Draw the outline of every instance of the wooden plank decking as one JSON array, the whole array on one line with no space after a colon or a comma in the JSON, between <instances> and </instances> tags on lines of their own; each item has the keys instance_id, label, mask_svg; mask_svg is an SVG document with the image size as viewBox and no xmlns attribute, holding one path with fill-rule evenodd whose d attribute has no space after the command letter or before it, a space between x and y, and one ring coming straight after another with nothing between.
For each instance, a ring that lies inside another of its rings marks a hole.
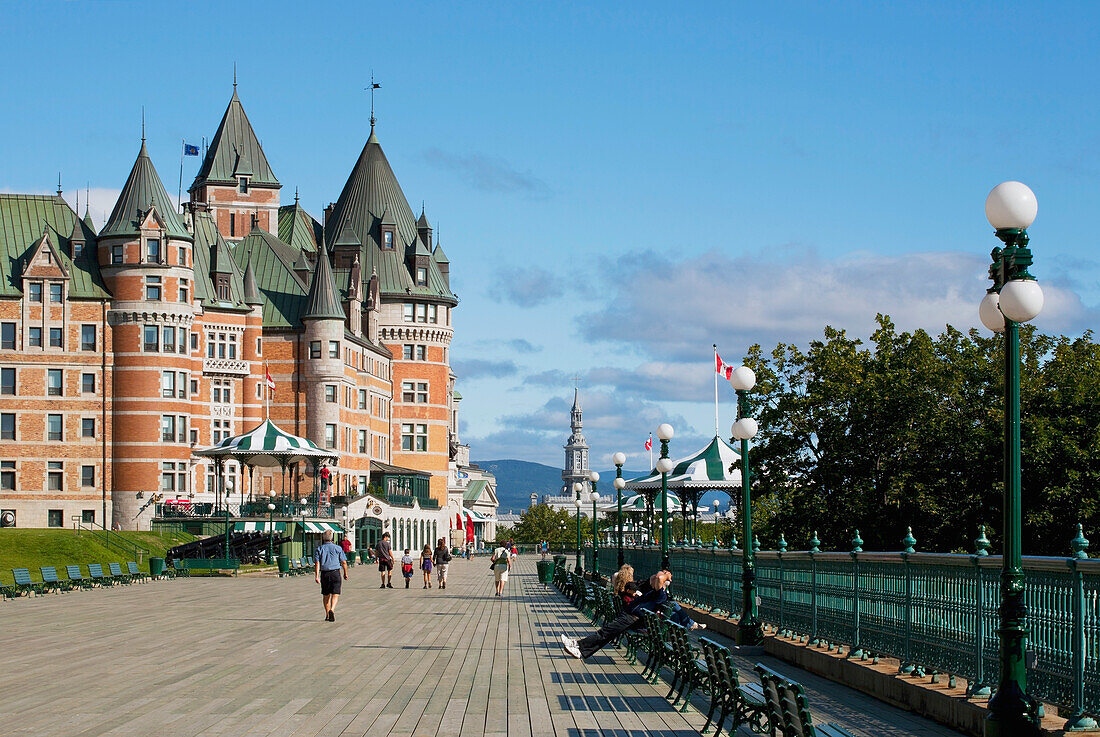
<instances>
[{"instance_id":1,"label":"wooden plank decking","mask_svg":"<svg viewBox=\"0 0 1100 737\"><path fill-rule=\"evenodd\" d=\"M585 663L566 656L558 645L561 632L584 635L591 625L554 590L536 582L533 557L522 558L503 600L494 597L487 560L453 562L448 590L424 590L415 578L411 589L380 590L376 571L357 565L345 585L334 624L324 622L318 589L311 576L180 580L11 601L0 604L0 733L16 735L157 735L161 737L211 735L299 737L329 735L572 737L695 737L704 719L694 708L681 715L664 700L667 684L648 685L618 651L609 648ZM763 660L806 684L818 720L835 721L866 737L953 735L957 733L773 660Z\"/></svg>"}]
</instances>

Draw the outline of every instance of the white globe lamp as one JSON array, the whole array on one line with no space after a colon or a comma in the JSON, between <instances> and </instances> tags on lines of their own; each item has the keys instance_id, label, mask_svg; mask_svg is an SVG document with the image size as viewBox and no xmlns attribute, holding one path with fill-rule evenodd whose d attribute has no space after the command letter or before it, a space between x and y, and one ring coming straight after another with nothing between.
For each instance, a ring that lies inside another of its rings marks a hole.
<instances>
[{"instance_id":1,"label":"white globe lamp","mask_svg":"<svg viewBox=\"0 0 1100 737\"><path fill-rule=\"evenodd\" d=\"M668 441L672 439L674 435L674 429L669 423L662 423L657 429L658 438L662 441Z\"/></svg>"},{"instance_id":2,"label":"white globe lamp","mask_svg":"<svg viewBox=\"0 0 1100 737\"><path fill-rule=\"evenodd\" d=\"M621 452L617 452L612 456L613 465L620 466L624 465L627 459L625 454Z\"/></svg>"},{"instance_id":3,"label":"white globe lamp","mask_svg":"<svg viewBox=\"0 0 1100 737\"><path fill-rule=\"evenodd\" d=\"M1037 200L1031 189L1021 182L1015 181L1006 181L993 188L987 197L985 210L988 221L996 230L1009 229L1026 229L1033 223L1037 214Z\"/></svg>"},{"instance_id":4,"label":"white globe lamp","mask_svg":"<svg viewBox=\"0 0 1100 737\"><path fill-rule=\"evenodd\" d=\"M1000 311L1009 319L1019 323L1027 322L1035 318L1042 310L1044 303L1044 298L1042 290L1038 283L1032 279L1015 279L1006 283L1001 289L999 300Z\"/></svg>"},{"instance_id":5,"label":"white globe lamp","mask_svg":"<svg viewBox=\"0 0 1100 737\"><path fill-rule=\"evenodd\" d=\"M749 391L755 386L756 380L754 371L746 366L742 365L731 372L729 382L736 391Z\"/></svg>"},{"instance_id":6,"label":"white globe lamp","mask_svg":"<svg viewBox=\"0 0 1100 737\"><path fill-rule=\"evenodd\" d=\"M666 474L672 471L674 467L674 464L672 460L668 458L662 458L658 460L656 467L659 473Z\"/></svg>"},{"instance_id":7,"label":"white globe lamp","mask_svg":"<svg viewBox=\"0 0 1100 737\"><path fill-rule=\"evenodd\" d=\"M615 489L620 491L625 488L626 481L621 478L616 478L613 482L613 486Z\"/></svg>"},{"instance_id":8,"label":"white globe lamp","mask_svg":"<svg viewBox=\"0 0 1100 737\"><path fill-rule=\"evenodd\" d=\"M745 417L736 421L731 428L731 434L737 440L750 440L757 434L759 427L756 418Z\"/></svg>"},{"instance_id":9,"label":"white globe lamp","mask_svg":"<svg viewBox=\"0 0 1100 737\"><path fill-rule=\"evenodd\" d=\"M995 292L987 292L979 306L979 316L982 323L985 327L995 333L999 333L1005 331L1005 318L999 307L999 295Z\"/></svg>"}]
</instances>

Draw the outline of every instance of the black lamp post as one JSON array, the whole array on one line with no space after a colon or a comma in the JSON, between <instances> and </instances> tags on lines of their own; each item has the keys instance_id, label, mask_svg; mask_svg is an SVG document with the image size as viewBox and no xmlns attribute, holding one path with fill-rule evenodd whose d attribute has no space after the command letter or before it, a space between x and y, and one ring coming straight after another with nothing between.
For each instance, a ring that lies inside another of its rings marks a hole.
<instances>
[{"instance_id":1,"label":"black lamp post","mask_svg":"<svg viewBox=\"0 0 1100 737\"><path fill-rule=\"evenodd\" d=\"M1026 693L1026 672L1025 657L1027 636L1021 542L1022 530L1019 324L1037 317L1043 306L1042 290L1028 270L1032 260L1027 231L1037 213L1037 202L1031 190L1021 182L1009 181L996 186L986 199L986 216L1004 246L993 249L989 274L993 282L979 308L980 319L988 329L1005 334L1004 489L1003 509L1004 549L1001 579L999 677L997 690L988 703L984 732L987 737L1029 737L1040 733L1037 701Z\"/></svg>"},{"instance_id":2,"label":"black lamp post","mask_svg":"<svg viewBox=\"0 0 1100 737\"><path fill-rule=\"evenodd\" d=\"M592 522L593 528L593 559L592 574L593 578L598 579L599 575L598 552L598 534L597 511L597 503L600 497L597 491L597 483L599 479L599 474L594 471L590 471L589 476L589 480L591 484L591 491L589 495L592 502L592 506L593 518Z\"/></svg>"},{"instance_id":3,"label":"black lamp post","mask_svg":"<svg viewBox=\"0 0 1100 737\"><path fill-rule=\"evenodd\" d=\"M740 366L732 372L729 380L736 392L738 400L738 419L731 428L733 439L740 441L740 450L742 469L742 511L744 547L742 557L742 612L739 620L736 641L741 645L759 645L764 639L758 612L756 588L752 525L751 488L751 470L748 441L758 432L758 423L754 418L748 417L748 393L755 385L755 373L747 366Z\"/></svg>"},{"instance_id":4,"label":"black lamp post","mask_svg":"<svg viewBox=\"0 0 1100 737\"><path fill-rule=\"evenodd\" d=\"M581 510L583 503L581 496L584 488L583 484L579 482L574 482L573 489L575 493L576 523L577 534L576 537L576 558L575 573L579 575L583 573L582 558Z\"/></svg>"},{"instance_id":5,"label":"black lamp post","mask_svg":"<svg viewBox=\"0 0 1100 737\"><path fill-rule=\"evenodd\" d=\"M657 428L658 437L661 443L660 458L657 464L657 469L661 474L661 549L662 555L661 570L671 570L669 553L668 496L667 476L675 466L668 455L668 445L674 434L674 430L671 425L664 423Z\"/></svg>"},{"instance_id":6,"label":"black lamp post","mask_svg":"<svg viewBox=\"0 0 1100 737\"><path fill-rule=\"evenodd\" d=\"M619 570L624 564L623 531L622 491L625 487L625 481L622 477L622 467L626 461L625 453L617 452L612 456L613 463L616 467L616 477L612 484L616 490L617 502L617 561Z\"/></svg>"},{"instance_id":7,"label":"black lamp post","mask_svg":"<svg viewBox=\"0 0 1100 737\"><path fill-rule=\"evenodd\" d=\"M271 500L268 504L267 507L269 511L269 536L266 562L269 566L273 561L273 533L274 529L273 522L273 514L275 509L274 498L274 491L271 494Z\"/></svg>"}]
</instances>

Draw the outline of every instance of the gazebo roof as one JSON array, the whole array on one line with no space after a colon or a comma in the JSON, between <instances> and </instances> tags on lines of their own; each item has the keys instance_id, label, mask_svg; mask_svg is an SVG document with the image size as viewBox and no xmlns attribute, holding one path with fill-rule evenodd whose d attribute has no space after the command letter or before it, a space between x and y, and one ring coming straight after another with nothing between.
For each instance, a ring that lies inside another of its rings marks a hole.
<instances>
[{"instance_id":1,"label":"gazebo roof","mask_svg":"<svg viewBox=\"0 0 1100 737\"><path fill-rule=\"evenodd\" d=\"M730 465L741 458L739 453L721 438L716 435L704 448L693 454L675 461L673 470L668 474L667 485L672 488L717 489L739 488L741 484L741 474L739 470L730 471ZM655 469L648 475L627 481L625 488L633 490L659 488L661 484L661 475Z\"/></svg>"},{"instance_id":2,"label":"gazebo roof","mask_svg":"<svg viewBox=\"0 0 1100 737\"><path fill-rule=\"evenodd\" d=\"M245 433L227 438L212 447L194 451L193 454L200 457L229 459L253 466L280 467L308 460L320 463L327 461L338 463L339 455L335 450L323 450L310 440L285 432L268 419L255 428Z\"/></svg>"},{"instance_id":3,"label":"gazebo roof","mask_svg":"<svg viewBox=\"0 0 1100 737\"><path fill-rule=\"evenodd\" d=\"M644 495L639 493L623 498L623 509L624 513L636 513L646 511L646 504ZM670 490L668 493L668 508L670 512L677 512L681 511L682 504L678 496ZM618 506L617 501L613 501L605 506L600 507L600 510L610 512L618 510ZM654 499L654 509L658 511L661 507L661 499L659 490Z\"/></svg>"}]
</instances>

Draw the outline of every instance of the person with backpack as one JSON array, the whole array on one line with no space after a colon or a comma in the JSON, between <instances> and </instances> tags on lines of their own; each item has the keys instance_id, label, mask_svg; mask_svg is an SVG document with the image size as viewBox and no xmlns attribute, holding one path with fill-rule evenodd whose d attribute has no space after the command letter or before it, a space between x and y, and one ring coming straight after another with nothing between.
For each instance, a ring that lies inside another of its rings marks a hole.
<instances>
[{"instance_id":1,"label":"person with backpack","mask_svg":"<svg viewBox=\"0 0 1100 737\"><path fill-rule=\"evenodd\" d=\"M414 566L412 557L411 557L409 548L405 548L404 553L401 559L401 571L405 581L405 588L408 589L413 575Z\"/></svg>"},{"instance_id":2,"label":"person with backpack","mask_svg":"<svg viewBox=\"0 0 1100 737\"><path fill-rule=\"evenodd\" d=\"M386 531L383 535L375 550L379 570L381 578L381 584L380 588L392 588L392 576L394 560L390 538L390 533Z\"/></svg>"},{"instance_id":3,"label":"person with backpack","mask_svg":"<svg viewBox=\"0 0 1100 737\"><path fill-rule=\"evenodd\" d=\"M492 562L491 567L495 576L495 583L496 591L495 596L502 597L505 584L507 581L511 565L510 554L508 548L501 544L496 547L493 551L491 557Z\"/></svg>"},{"instance_id":4,"label":"person with backpack","mask_svg":"<svg viewBox=\"0 0 1100 737\"><path fill-rule=\"evenodd\" d=\"M434 551L433 556L433 560L437 573L439 589L445 589L446 587L448 569L452 556L447 546L444 538L440 538Z\"/></svg>"}]
</instances>

